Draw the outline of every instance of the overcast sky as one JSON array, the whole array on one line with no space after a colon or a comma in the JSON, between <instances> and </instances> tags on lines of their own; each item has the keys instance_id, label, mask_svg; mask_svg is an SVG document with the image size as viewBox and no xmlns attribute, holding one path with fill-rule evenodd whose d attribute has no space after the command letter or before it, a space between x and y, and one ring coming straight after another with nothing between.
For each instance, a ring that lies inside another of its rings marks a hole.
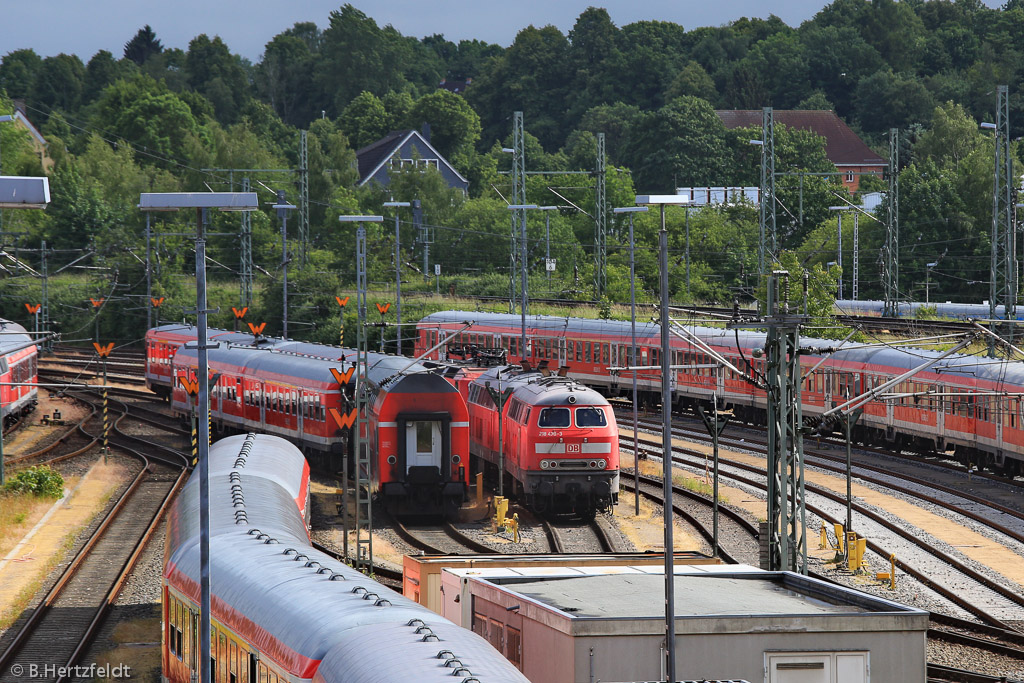
<instances>
[{"instance_id":1,"label":"overcast sky","mask_svg":"<svg viewBox=\"0 0 1024 683\"><path fill-rule=\"evenodd\" d=\"M232 51L257 62L268 40L299 21L311 21L324 29L331 11L339 8L343 2L326 0L143 0L6 0L0 22L0 55L21 48L33 48L41 57L70 52L86 61L101 48L121 57L124 44L145 24L151 25L164 46L186 49L190 40L198 34L220 35ZM376 20L379 25L391 24L404 35L419 37L440 33L454 41L473 37L507 46L524 26L553 24L567 33L578 15L591 4L607 8L615 25L621 26L639 20L665 20L683 25L688 30L697 26L720 25L742 16L766 17L773 12L793 27L811 17L826 4L825 0L721 0L717 2L686 0L523 0L499 2L492 0L354 0L352 4ZM990 0L985 1L990 6L1001 4Z\"/></svg>"}]
</instances>

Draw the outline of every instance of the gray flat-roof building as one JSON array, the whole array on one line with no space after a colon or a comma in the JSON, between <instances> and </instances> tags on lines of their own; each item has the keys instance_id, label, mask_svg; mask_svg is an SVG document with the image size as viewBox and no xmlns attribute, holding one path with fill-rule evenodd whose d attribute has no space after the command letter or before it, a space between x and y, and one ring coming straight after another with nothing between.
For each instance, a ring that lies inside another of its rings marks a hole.
<instances>
[{"instance_id":1,"label":"gray flat-roof building","mask_svg":"<svg viewBox=\"0 0 1024 683\"><path fill-rule=\"evenodd\" d=\"M679 679L742 680L775 683L919 683L925 679L927 612L790 572L765 572L752 567L732 565L676 566L675 593L677 675ZM535 683L664 680L664 579L659 568L647 566L520 569L445 569L443 575L444 615L486 637Z\"/></svg>"}]
</instances>

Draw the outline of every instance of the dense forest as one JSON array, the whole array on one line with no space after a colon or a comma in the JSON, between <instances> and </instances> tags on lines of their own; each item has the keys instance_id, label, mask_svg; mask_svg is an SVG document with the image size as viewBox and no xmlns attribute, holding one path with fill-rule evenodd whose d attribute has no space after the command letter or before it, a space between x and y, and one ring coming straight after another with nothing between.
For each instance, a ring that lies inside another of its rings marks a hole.
<instances>
[{"instance_id":1,"label":"dense forest","mask_svg":"<svg viewBox=\"0 0 1024 683\"><path fill-rule=\"evenodd\" d=\"M441 265L441 282L421 270L423 246L408 214L401 212L401 257L410 289L502 295L508 292L510 159L512 112L524 111L526 171L545 171L528 177L527 201L560 210L529 215L531 294L584 299L594 296L594 174L596 159L596 133L605 133L609 206L630 206L634 193L670 193L679 185L758 185L760 153L748 143L761 129L726 130L714 109L832 109L885 159L889 128L900 129L901 297L923 299L928 262L932 299L972 301L987 299L993 176L993 136L978 123L994 120L997 84L1010 84L1011 138L1024 136L1024 0L991 10L978 0L836 0L796 28L776 18L740 18L720 27L688 27L658 20L616 26L604 9L590 7L566 35L553 26L523 28L510 46L404 35L348 4L331 13L323 27L302 22L275 35L256 64L234 54L219 37L200 34L184 50L164 46L150 25L129 36L122 54L38 56L31 48L12 50L0 60L0 115L18 103L46 138L52 202L46 212L3 212L4 248L38 270L40 242L46 240L52 272L93 250L50 295L64 301L50 316L72 315L89 296L110 296L110 330L139 329L144 299L145 217L135 208L141 191L238 190L244 174L268 204L279 189L295 202L299 159L299 130L307 132L311 243L305 262L291 258L289 315L307 336L334 338L325 321L336 315L333 294L351 289L354 278L354 228L338 224L339 213L385 213L382 202L420 200L432 240L430 262ZM670 210L671 285L675 299L710 302L752 297L756 287L757 207L742 204L692 211ZM780 241L789 264L815 270L818 287L830 286L824 271L836 255L836 217L828 209L845 191L836 179L807 178L800 197L793 175L778 183ZM410 167L394 172L390 187L358 186L355 151L391 131L427 125L434 145L470 182L468 195L448 187L435 170ZM155 293L167 297L170 318L189 307L187 291L193 255L183 232L190 218L162 215L155 220ZM271 321L280 318L282 253L277 218L269 208L252 216L257 315ZM211 228L211 276L225 287L222 310L237 301L238 217L218 214ZM776 170L832 171L821 137L777 126ZM1 124L0 145L4 174L38 175L44 171L24 128ZM628 299L627 224L609 216L608 300ZM860 226L861 298L879 297L880 224L863 215ZM394 224L369 229L370 282L381 290L394 278ZM656 215L637 217L637 272L644 297L656 286ZM37 277L6 263L0 314L24 318L21 302L40 287ZM844 263L851 263L852 227L844 222ZM548 248L559 265L550 280L543 271ZM864 178L863 191L885 189L882 179ZM690 262L685 262L685 224L689 224ZM465 84L457 95L441 83Z\"/></svg>"}]
</instances>

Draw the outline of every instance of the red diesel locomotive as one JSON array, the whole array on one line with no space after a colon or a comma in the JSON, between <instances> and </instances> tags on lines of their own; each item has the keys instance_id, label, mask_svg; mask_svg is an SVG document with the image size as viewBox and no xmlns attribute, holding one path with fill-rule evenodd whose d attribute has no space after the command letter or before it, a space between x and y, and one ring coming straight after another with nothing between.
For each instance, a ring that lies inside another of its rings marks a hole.
<instances>
[{"instance_id":1,"label":"red diesel locomotive","mask_svg":"<svg viewBox=\"0 0 1024 683\"><path fill-rule=\"evenodd\" d=\"M592 519L597 512L607 510L617 502L619 486L619 456L617 427L611 406L599 393L567 377L512 366L487 369L469 380L467 389L470 418L470 451L494 472L503 465L504 476L513 482L516 495L529 507L540 512L573 512L586 519ZM507 394L499 428L498 409L492 393L499 395ZM503 463L499 458L499 449L504 453ZM499 429L503 436L499 445Z\"/></svg>"},{"instance_id":2,"label":"red diesel locomotive","mask_svg":"<svg viewBox=\"0 0 1024 683\"><path fill-rule=\"evenodd\" d=\"M208 350L210 374L215 380L210 393L211 422L215 430L228 431L253 431L283 436L299 446L312 461L339 470L342 457L352 458L353 445L348 433L355 427L354 393L357 375L355 350L315 344L240 335L242 343L234 342L233 334L211 329L211 338L221 341L220 347ZM444 378L407 358L369 353L365 378L368 395L364 436L371 458L370 476L372 492L382 495L391 508L399 512L455 514L468 492L469 473L465 460L469 456L468 413L463 397ZM171 377L193 379L197 376L198 359L196 350L184 347L186 329L175 324L172 339L164 339L162 327L150 331L151 348L164 349L177 342L171 365ZM178 380L170 390L171 404L177 414L185 417L194 413L196 401ZM338 382L347 375L350 379L344 385Z\"/></svg>"}]
</instances>

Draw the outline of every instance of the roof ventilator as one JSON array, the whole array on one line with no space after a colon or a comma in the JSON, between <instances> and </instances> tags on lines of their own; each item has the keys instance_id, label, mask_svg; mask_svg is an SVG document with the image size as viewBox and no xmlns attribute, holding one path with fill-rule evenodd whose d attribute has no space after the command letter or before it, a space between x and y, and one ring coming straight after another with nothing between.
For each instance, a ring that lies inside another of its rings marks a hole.
<instances>
[{"instance_id":1,"label":"roof ventilator","mask_svg":"<svg viewBox=\"0 0 1024 683\"><path fill-rule=\"evenodd\" d=\"M461 667L463 664L461 660L453 656L445 661L445 666L449 668Z\"/></svg>"},{"instance_id":2,"label":"roof ventilator","mask_svg":"<svg viewBox=\"0 0 1024 683\"><path fill-rule=\"evenodd\" d=\"M297 553L298 551L294 548L289 547L285 549L282 553L282 554L287 556L288 555L292 553Z\"/></svg>"},{"instance_id":3,"label":"roof ventilator","mask_svg":"<svg viewBox=\"0 0 1024 683\"><path fill-rule=\"evenodd\" d=\"M343 574L339 573L332 573L328 580L330 581L341 580L347 580L345 576Z\"/></svg>"},{"instance_id":4,"label":"roof ventilator","mask_svg":"<svg viewBox=\"0 0 1024 683\"><path fill-rule=\"evenodd\" d=\"M323 568L320 562L315 560L311 560L307 562L306 562L304 566L308 568L313 567L311 566L315 565L319 568Z\"/></svg>"},{"instance_id":5,"label":"roof ventilator","mask_svg":"<svg viewBox=\"0 0 1024 683\"><path fill-rule=\"evenodd\" d=\"M296 561L309 560L308 556L300 553L295 556L294 560Z\"/></svg>"},{"instance_id":6,"label":"roof ventilator","mask_svg":"<svg viewBox=\"0 0 1024 683\"><path fill-rule=\"evenodd\" d=\"M455 657L454 653L450 650L442 650L437 653L436 658L441 659L450 659ZM423 622L415 618L413 621L420 621L421 624ZM412 625L411 621L408 625Z\"/></svg>"},{"instance_id":7,"label":"roof ventilator","mask_svg":"<svg viewBox=\"0 0 1024 683\"><path fill-rule=\"evenodd\" d=\"M362 597L363 600L377 600L381 597L377 594L372 592L366 592Z\"/></svg>"},{"instance_id":8,"label":"roof ventilator","mask_svg":"<svg viewBox=\"0 0 1024 683\"><path fill-rule=\"evenodd\" d=\"M388 607L393 606L391 602L385 598L381 598L375 601L374 606L381 607Z\"/></svg>"},{"instance_id":9,"label":"roof ventilator","mask_svg":"<svg viewBox=\"0 0 1024 683\"><path fill-rule=\"evenodd\" d=\"M366 588L362 586L355 586L351 591L352 593L357 594L359 594L361 590L363 593L367 592Z\"/></svg>"},{"instance_id":10,"label":"roof ventilator","mask_svg":"<svg viewBox=\"0 0 1024 683\"><path fill-rule=\"evenodd\" d=\"M233 471L229 473L229 482L240 482L240 474L237 472Z\"/></svg>"},{"instance_id":11,"label":"roof ventilator","mask_svg":"<svg viewBox=\"0 0 1024 683\"><path fill-rule=\"evenodd\" d=\"M452 676L456 676L471 675L472 673L467 667L461 667L456 669L452 672Z\"/></svg>"}]
</instances>

